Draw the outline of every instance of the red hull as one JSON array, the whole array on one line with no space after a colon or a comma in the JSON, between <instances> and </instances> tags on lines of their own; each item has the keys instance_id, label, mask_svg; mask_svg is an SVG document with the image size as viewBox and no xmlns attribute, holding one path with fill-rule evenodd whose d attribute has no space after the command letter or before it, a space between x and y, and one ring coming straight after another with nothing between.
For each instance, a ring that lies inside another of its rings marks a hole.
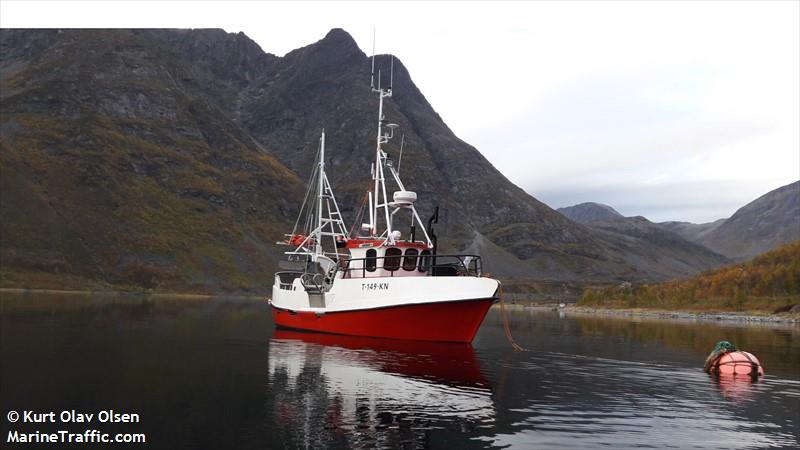
<instances>
[{"instance_id":1,"label":"red hull","mask_svg":"<svg viewBox=\"0 0 800 450\"><path fill-rule=\"evenodd\" d=\"M330 312L320 315L313 312L296 312L282 309L272 306L273 319L279 327L338 334L399 339L447 342L471 343L494 299L485 299L406 305L374 309L337 312Z\"/></svg>"}]
</instances>

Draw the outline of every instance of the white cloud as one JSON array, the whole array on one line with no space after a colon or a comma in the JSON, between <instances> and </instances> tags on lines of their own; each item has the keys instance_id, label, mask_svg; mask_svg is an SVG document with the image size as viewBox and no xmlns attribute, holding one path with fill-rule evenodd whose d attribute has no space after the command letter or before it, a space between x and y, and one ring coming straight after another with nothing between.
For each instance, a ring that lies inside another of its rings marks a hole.
<instances>
[{"instance_id":1,"label":"white cloud","mask_svg":"<svg viewBox=\"0 0 800 450\"><path fill-rule=\"evenodd\" d=\"M737 207L772 189L800 178L800 2L576 2L191 2L104 2L3 2L0 25L4 27L219 27L231 32L243 31L268 51L279 55L320 39L332 27L342 27L352 34L365 53L371 53L373 26L378 32L377 52L392 52L404 61L418 86L456 134L471 143L512 180L555 208L579 201L606 201L629 215L648 214L653 218L701 221L732 214ZM697 200L680 201L692 192Z\"/></svg>"}]
</instances>

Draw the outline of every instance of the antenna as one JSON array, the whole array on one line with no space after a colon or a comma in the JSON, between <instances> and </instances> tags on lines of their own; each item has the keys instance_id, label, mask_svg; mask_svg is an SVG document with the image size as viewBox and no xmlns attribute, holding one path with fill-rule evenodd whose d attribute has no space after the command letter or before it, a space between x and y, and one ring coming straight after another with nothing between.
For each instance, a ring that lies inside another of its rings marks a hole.
<instances>
[{"instance_id":1,"label":"antenna","mask_svg":"<svg viewBox=\"0 0 800 450\"><path fill-rule=\"evenodd\" d=\"M390 73L390 77L389 90L392 90L393 80L393 69L394 55L391 55Z\"/></svg>"},{"instance_id":2,"label":"antenna","mask_svg":"<svg viewBox=\"0 0 800 450\"><path fill-rule=\"evenodd\" d=\"M374 89L374 78L375 56L375 37L376 31L374 27L373 30L373 42L372 57L371 78L371 88Z\"/></svg>"}]
</instances>

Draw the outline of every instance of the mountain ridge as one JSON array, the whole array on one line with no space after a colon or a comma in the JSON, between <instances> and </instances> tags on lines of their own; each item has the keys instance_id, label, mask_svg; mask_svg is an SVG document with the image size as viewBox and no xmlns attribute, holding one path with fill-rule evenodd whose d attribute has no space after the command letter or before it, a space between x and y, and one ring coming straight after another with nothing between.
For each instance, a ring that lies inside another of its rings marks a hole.
<instances>
[{"instance_id":1,"label":"mountain ridge","mask_svg":"<svg viewBox=\"0 0 800 450\"><path fill-rule=\"evenodd\" d=\"M568 207L558 208L557 211L572 220L579 223L586 224L599 220L605 220L624 217L612 207L604 204L591 202L585 202Z\"/></svg>"},{"instance_id":2,"label":"mountain ridge","mask_svg":"<svg viewBox=\"0 0 800 450\"><path fill-rule=\"evenodd\" d=\"M698 245L734 261L744 261L783 245L800 239L800 180L772 190L749 202L740 208L730 217L703 224L674 221L653 223L642 217L624 217L607 205L589 202L558 209L562 214L577 222L618 233L627 231L625 225L630 224L632 219L638 219L640 223L647 222L653 234L657 228L673 235L671 240L678 236L684 240Z\"/></svg>"},{"instance_id":3,"label":"mountain ridge","mask_svg":"<svg viewBox=\"0 0 800 450\"><path fill-rule=\"evenodd\" d=\"M766 193L740 208L729 218L712 229L694 238L701 244L736 261L744 261L782 245L800 239L800 181L796 181Z\"/></svg>"}]
</instances>

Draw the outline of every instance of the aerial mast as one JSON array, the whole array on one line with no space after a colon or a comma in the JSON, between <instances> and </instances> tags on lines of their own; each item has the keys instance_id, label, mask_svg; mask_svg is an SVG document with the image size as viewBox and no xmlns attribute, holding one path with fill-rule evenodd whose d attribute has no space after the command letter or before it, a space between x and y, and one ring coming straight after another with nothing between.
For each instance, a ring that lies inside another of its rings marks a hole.
<instances>
[{"instance_id":1,"label":"aerial mast","mask_svg":"<svg viewBox=\"0 0 800 450\"><path fill-rule=\"evenodd\" d=\"M368 193L370 204L370 237L384 237L389 245L394 245L396 237L393 232L392 217L401 209L410 209L412 213L412 230L414 226L414 221L418 222L421 229L429 246L431 242L426 229L422 223L413 204L416 199L416 193L406 191L396 169L393 166L382 146L391 140L398 125L393 123L384 124L384 99L392 97L393 89L393 74L394 56L391 54L389 84L385 89L381 83L381 72L378 70L377 86L373 85L374 79L375 53L373 40L371 91L378 94L379 102L375 157L372 173L372 179L374 183L373 191ZM388 197L385 178L385 170L389 171L391 177L396 183L400 190L395 193L391 203ZM377 223L381 208L382 209L386 228L385 232L378 235ZM395 209L390 213L390 207ZM384 127L388 129L384 132Z\"/></svg>"},{"instance_id":2,"label":"aerial mast","mask_svg":"<svg viewBox=\"0 0 800 450\"><path fill-rule=\"evenodd\" d=\"M383 208L386 224L386 230L387 238L390 243L394 243L394 239L392 235L391 223L388 205L388 200L386 192L383 161L386 159L386 154L382 149L382 144L388 142L392 134L384 134L383 129L383 122L385 118L383 113L384 99L392 96L392 90L391 83L393 76L393 58L390 73L390 85L385 90L381 84L380 70L378 73L378 83L377 88L373 86L371 91L378 94L379 100L379 105L376 144L375 169L373 173L374 187L374 213L373 218L374 222L371 225L373 236L377 231L377 219L379 212L379 208ZM373 72L374 70L374 60L375 56L373 53Z\"/></svg>"}]
</instances>

